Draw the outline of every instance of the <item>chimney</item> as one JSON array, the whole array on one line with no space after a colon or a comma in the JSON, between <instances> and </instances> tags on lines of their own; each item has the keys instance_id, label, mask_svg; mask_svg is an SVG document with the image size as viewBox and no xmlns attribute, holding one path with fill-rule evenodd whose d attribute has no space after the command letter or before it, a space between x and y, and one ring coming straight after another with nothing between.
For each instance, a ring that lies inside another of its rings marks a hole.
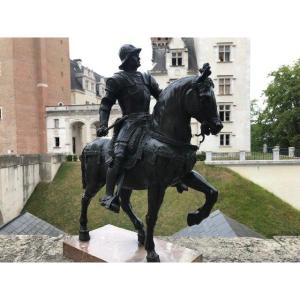
<instances>
[{"instance_id":1,"label":"chimney","mask_svg":"<svg viewBox=\"0 0 300 300\"><path fill-rule=\"evenodd\" d=\"M74 60L77 64L81 71L82 67L82 60L80 59L74 59Z\"/></svg>"}]
</instances>

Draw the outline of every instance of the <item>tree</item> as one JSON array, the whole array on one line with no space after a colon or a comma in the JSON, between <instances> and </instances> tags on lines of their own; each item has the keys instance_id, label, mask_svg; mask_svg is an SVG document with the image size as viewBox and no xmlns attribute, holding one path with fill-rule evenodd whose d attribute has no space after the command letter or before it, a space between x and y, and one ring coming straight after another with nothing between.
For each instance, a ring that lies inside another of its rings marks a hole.
<instances>
[{"instance_id":1,"label":"tree","mask_svg":"<svg viewBox=\"0 0 300 300\"><path fill-rule=\"evenodd\" d=\"M269 75L273 78L264 93L267 99L266 108L259 115L257 122L261 135L261 140L272 146L279 145L282 147L286 147L293 146L300 149L300 59L293 66L283 66Z\"/></svg>"},{"instance_id":2,"label":"tree","mask_svg":"<svg viewBox=\"0 0 300 300\"><path fill-rule=\"evenodd\" d=\"M250 115L251 119L250 118L251 124L251 147L252 151L262 151L264 141L263 140L263 134L261 126L258 123L258 119L261 113L261 109L258 104L258 100L255 99L251 101L250 111Z\"/></svg>"}]
</instances>

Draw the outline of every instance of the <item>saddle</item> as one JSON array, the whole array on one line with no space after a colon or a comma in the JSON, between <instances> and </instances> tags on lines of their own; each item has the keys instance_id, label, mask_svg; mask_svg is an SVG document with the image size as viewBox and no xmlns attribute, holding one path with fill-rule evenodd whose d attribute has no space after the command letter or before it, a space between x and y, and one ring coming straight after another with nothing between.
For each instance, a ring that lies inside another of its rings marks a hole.
<instances>
[{"instance_id":1,"label":"saddle","mask_svg":"<svg viewBox=\"0 0 300 300\"><path fill-rule=\"evenodd\" d=\"M134 167L137 161L142 158L143 146L144 146L147 134L150 131L144 126L140 126L142 127L137 127L132 134L129 140L127 147L127 156L124 163L124 168L128 170ZM110 143L108 152L109 156L106 162L109 166L113 161L114 157L114 150L113 152L115 142L121 127L122 126L116 126L115 128L114 126L114 131L113 136Z\"/></svg>"}]
</instances>

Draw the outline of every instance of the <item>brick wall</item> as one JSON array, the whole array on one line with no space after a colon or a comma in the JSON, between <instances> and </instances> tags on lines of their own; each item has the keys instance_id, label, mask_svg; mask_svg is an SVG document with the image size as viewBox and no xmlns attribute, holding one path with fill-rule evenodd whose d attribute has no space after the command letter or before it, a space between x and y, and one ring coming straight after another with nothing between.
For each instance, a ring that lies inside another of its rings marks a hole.
<instances>
[{"instance_id":1,"label":"brick wall","mask_svg":"<svg viewBox=\"0 0 300 300\"><path fill-rule=\"evenodd\" d=\"M1 67L0 78L0 106L2 109L2 118L0 121L0 154L8 154L8 150L12 150L16 153L17 148L16 135L16 127L15 104L14 82L13 79L13 62L12 58L13 50L13 43L11 39L7 38L2 38L4 39L0 39L0 63Z\"/></svg>"},{"instance_id":2,"label":"brick wall","mask_svg":"<svg viewBox=\"0 0 300 300\"><path fill-rule=\"evenodd\" d=\"M50 105L56 105L60 102L67 104L71 104L70 87L70 74L69 47L67 38L14 38L12 39L0 39L0 61L1 65L0 88L0 107L3 107L3 119L0 123L0 154L7 154L9 149L13 149L15 153L22 154L39 153L43 153L47 152L47 147L45 106ZM9 103L7 99L11 99Z\"/></svg>"}]
</instances>

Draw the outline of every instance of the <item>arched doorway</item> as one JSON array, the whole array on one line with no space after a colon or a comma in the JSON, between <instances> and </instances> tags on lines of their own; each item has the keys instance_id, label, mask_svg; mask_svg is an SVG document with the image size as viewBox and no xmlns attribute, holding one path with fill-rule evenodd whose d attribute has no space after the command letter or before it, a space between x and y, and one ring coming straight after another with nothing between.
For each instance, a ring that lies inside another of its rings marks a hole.
<instances>
[{"instance_id":1,"label":"arched doorway","mask_svg":"<svg viewBox=\"0 0 300 300\"><path fill-rule=\"evenodd\" d=\"M85 124L83 122L79 121L78 121L71 124L72 140L72 153L78 155L80 155L84 146L86 142Z\"/></svg>"},{"instance_id":2,"label":"arched doorway","mask_svg":"<svg viewBox=\"0 0 300 300\"><path fill-rule=\"evenodd\" d=\"M99 121L95 121L95 122L91 124L90 128L91 136L91 141L92 141L97 137L96 134L97 129L100 127L100 123Z\"/></svg>"}]
</instances>

